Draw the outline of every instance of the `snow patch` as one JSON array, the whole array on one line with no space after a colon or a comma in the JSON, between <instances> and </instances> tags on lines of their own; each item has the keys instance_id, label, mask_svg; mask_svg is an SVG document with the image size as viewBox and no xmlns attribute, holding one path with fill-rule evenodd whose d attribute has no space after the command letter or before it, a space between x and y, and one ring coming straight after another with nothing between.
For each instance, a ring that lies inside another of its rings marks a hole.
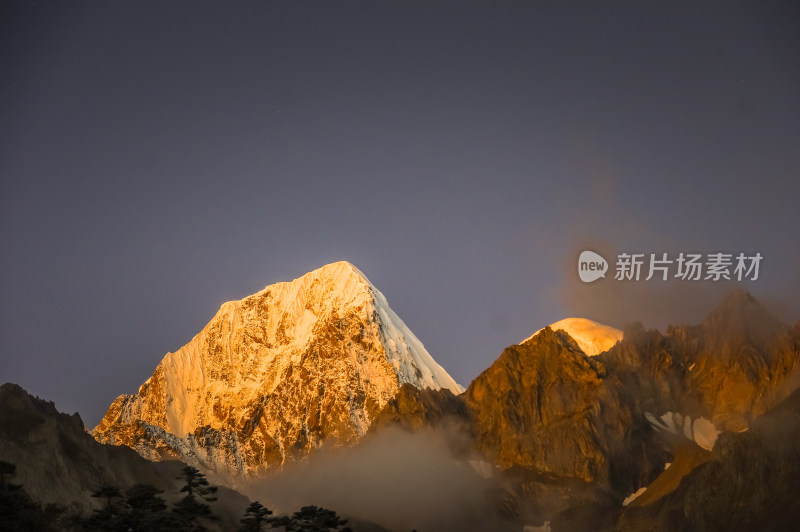
<instances>
[{"instance_id":1,"label":"snow patch","mask_svg":"<svg viewBox=\"0 0 800 532\"><path fill-rule=\"evenodd\" d=\"M622 505L624 507L626 507L637 498L643 494L647 489L647 487L644 487L640 488L635 492L631 494L623 500Z\"/></svg>"},{"instance_id":2,"label":"snow patch","mask_svg":"<svg viewBox=\"0 0 800 532\"><path fill-rule=\"evenodd\" d=\"M685 416L679 413L668 412L658 417L647 411L644 416L654 429L667 432L684 437L693 441L702 448L708 450L712 450L720 432L713 423L702 416L694 420L689 416Z\"/></svg>"},{"instance_id":3,"label":"snow patch","mask_svg":"<svg viewBox=\"0 0 800 532\"><path fill-rule=\"evenodd\" d=\"M702 416L693 422L692 429L694 440L699 446L707 450L712 450L720 432L714 425L714 424Z\"/></svg>"}]
</instances>

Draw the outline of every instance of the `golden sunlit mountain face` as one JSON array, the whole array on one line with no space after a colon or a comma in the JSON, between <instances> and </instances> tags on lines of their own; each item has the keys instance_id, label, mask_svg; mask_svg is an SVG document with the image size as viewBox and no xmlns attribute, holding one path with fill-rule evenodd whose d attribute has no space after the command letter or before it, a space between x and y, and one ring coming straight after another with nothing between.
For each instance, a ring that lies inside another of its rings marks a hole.
<instances>
[{"instance_id":1,"label":"golden sunlit mountain face","mask_svg":"<svg viewBox=\"0 0 800 532\"><path fill-rule=\"evenodd\" d=\"M280 471L284 482L247 495L259 499L291 484L276 514L327 504L352 513L351 529L567 531L790 528L796 523L797 403L800 302L800 208L800 31L800 2L717 3L475 2L82 2L3 2L0 7L0 378L10 381L0 408L0 461L18 461L15 479L37 500L98 509L93 493L106 482L172 484L159 478L160 461L182 459L217 482L261 482ZM238 508L227 520L220 530L239 528ZM81 416L61 416L46 403ZM17 529L47 530L42 522Z\"/></svg>"}]
</instances>

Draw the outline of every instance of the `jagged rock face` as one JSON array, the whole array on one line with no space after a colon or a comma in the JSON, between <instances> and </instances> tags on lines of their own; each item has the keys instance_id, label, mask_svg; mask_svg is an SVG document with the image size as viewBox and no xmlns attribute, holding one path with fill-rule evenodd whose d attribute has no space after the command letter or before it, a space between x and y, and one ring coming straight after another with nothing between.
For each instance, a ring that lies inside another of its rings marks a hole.
<instances>
[{"instance_id":1,"label":"jagged rock face","mask_svg":"<svg viewBox=\"0 0 800 532\"><path fill-rule=\"evenodd\" d=\"M411 430L426 428L445 431L452 449L492 483L491 498L495 509L509 521L519 525L559 519L568 527L571 522L567 517L578 506L596 513L612 514L624 495L655 478L663 469L668 453L643 416L634 414L632 400L598 358L587 356L564 330L554 331L548 327L521 344L507 348L493 365L472 382L466 392L459 396L403 388L379 415L374 426L396 425Z\"/></svg>"},{"instance_id":2,"label":"jagged rock face","mask_svg":"<svg viewBox=\"0 0 800 532\"><path fill-rule=\"evenodd\" d=\"M620 391L619 381L608 374L602 361L586 356L571 337L564 332L547 328L522 344L507 348L492 366L471 383L464 396L474 422L476 445L489 458L504 468L515 466L560 477L598 483L614 489L623 490L632 483L651 477L658 461L657 447L650 452L644 445L648 440L646 424L642 418L635 417L628 397Z\"/></svg>"},{"instance_id":3,"label":"jagged rock face","mask_svg":"<svg viewBox=\"0 0 800 532\"><path fill-rule=\"evenodd\" d=\"M456 399L463 401L466 413L442 398L401 393L378 418L410 429L438 424L442 413L456 417L469 426L472 447L495 465L502 505L510 517L550 521L553 530L597 530L611 527L626 497L656 481L652 492L645 491L640 500L650 502L674 492L682 477L707 460L721 431L740 431L800 385L800 325L790 328L782 325L745 292L734 293L700 325L669 328L664 334L634 324L626 329L623 340L591 358L566 332L545 328L521 344L510 347ZM666 464L675 461L674 469L663 475ZM702 507L703 494L692 496ZM731 435L724 433L719 438L724 444ZM659 516L669 523L669 515Z\"/></svg>"},{"instance_id":4,"label":"jagged rock face","mask_svg":"<svg viewBox=\"0 0 800 532\"><path fill-rule=\"evenodd\" d=\"M99 441L129 445L150 459L178 456L224 475L257 475L320 447L352 444L366 433L375 414L397 393L399 386L407 382L417 387L446 388L459 393L462 388L438 365L388 305L383 295L353 266L343 261L322 268L289 283L278 283L240 301L228 302L190 343L174 353L168 353L136 395L118 397L93 433Z\"/></svg>"},{"instance_id":5,"label":"jagged rock face","mask_svg":"<svg viewBox=\"0 0 800 532\"><path fill-rule=\"evenodd\" d=\"M469 423L470 415L464 401L447 389L435 390L417 388L405 383L399 390L395 397L386 404L376 417L369 432L375 432L387 426L394 426L413 431L425 428L436 428L448 423L463 425Z\"/></svg>"},{"instance_id":6,"label":"jagged rock face","mask_svg":"<svg viewBox=\"0 0 800 532\"><path fill-rule=\"evenodd\" d=\"M730 297L697 328L688 329L682 342L676 341L676 351L684 351L694 367L688 372L685 387L687 397L693 396L706 407L711 419L720 429L737 431L746 428L752 420L772 407L790 393L792 375L797 370L800 351L800 338L770 314L746 292L737 292ZM679 337L673 331L672 336Z\"/></svg>"},{"instance_id":7,"label":"jagged rock face","mask_svg":"<svg viewBox=\"0 0 800 532\"><path fill-rule=\"evenodd\" d=\"M493 365L472 382L465 393L465 399L475 417L477 439L484 452L503 467L518 465L590 480L606 465L604 456L590 451L593 446L586 440L589 417L597 406L596 400L600 392L604 368L587 358L567 335L562 332L557 333L548 328L523 344L507 348ZM575 463L571 456L581 456L579 463ZM577 425L584 429L574 434Z\"/></svg>"},{"instance_id":8,"label":"jagged rock face","mask_svg":"<svg viewBox=\"0 0 800 532\"><path fill-rule=\"evenodd\" d=\"M737 431L745 429L753 419L775 405L797 387L800 364L800 336L798 328L785 327L746 292L735 292L700 325L671 327L663 335L656 331L645 331L639 323L627 328L622 342L599 357L635 398L637 410L660 416L669 411L694 418L706 417L720 431L728 430Z\"/></svg>"}]
</instances>

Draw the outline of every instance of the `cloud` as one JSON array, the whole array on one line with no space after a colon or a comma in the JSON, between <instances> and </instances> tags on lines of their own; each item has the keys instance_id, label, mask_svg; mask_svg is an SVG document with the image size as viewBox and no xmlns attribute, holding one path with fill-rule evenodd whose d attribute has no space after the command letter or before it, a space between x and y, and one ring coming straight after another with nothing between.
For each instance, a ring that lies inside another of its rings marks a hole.
<instances>
[{"instance_id":1,"label":"cloud","mask_svg":"<svg viewBox=\"0 0 800 532\"><path fill-rule=\"evenodd\" d=\"M488 484L469 466L457 460L450 451L445 435L428 431L411 433L392 427L365 438L354 448L318 452L302 463L289 465L283 471L252 484L245 492L277 513L292 513L302 506L312 504L332 509L344 516L355 516L394 530L455 530L482 529L490 512L485 494Z\"/></svg>"}]
</instances>

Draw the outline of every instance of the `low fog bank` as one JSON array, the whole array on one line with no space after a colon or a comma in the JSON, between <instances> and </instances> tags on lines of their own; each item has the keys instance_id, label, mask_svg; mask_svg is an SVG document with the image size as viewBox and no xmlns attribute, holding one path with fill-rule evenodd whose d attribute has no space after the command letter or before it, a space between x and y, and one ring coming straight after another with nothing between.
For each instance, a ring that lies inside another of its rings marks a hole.
<instances>
[{"instance_id":1,"label":"low fog bank","mask_svg":"<svg viewBox=\"0 0 800 532\"><path fill-rule=\"evenodd\" d=\"M456 460L450 450L444 435L428 431L412 433L392 427L365 438L354 448L320 452L301 463L289 465L281 472L253 483L243 491L277 513L291 513L306 505L312 504L335 510L344 517L351 516L370 521L393 530L503 530L492 520L495 513L488 505L487 491L491 486L468 465Z\"/></svg>"}]
</instances>

